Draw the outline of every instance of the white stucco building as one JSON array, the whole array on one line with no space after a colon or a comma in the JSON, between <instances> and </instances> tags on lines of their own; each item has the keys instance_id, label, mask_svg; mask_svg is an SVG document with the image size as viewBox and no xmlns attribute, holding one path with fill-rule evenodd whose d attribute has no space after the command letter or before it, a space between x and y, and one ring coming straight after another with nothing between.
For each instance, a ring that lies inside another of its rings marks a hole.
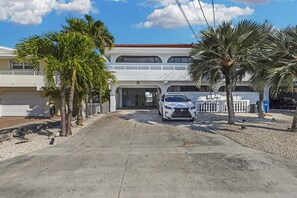
<instances>
[{"instance_id":1,"label":"white stucco building","mask_svg":"<svg viewBox=\"0 0 297 198\"><path fill-rule=\"evenodd\" d=\"M135 108L156 107L159 99L161 95L167 92L183 92L194 102L201 100L205 100L214 94L218 95L223 99L225 95L223 81L211 88L207 81L203 81L200 89L196 88L188 73L188 67L192 59L189 55L192 45L190 44L118 44L111 50L106 52L105 56L109 70L116 75L118 82L115 84L111 82L110 110L113 111L124 108ZM14 49L0 46L0 116L38 116L47 117L51 115L50 107L53 101L48 98L42 97L42 88L44 85L43 64L41 62L38 70L34 71L33 68L25 63L18 63L14 54ZM233 94L235 99L249 100L249 104L255 104L258 99L258 93L251 91L248 86L250 77L246 77L241 84L238 84ZM268 88L265 92L265 100L269 99ZM59 110L59 103L55 103L56 109Z\"/></svg>"},{"instance_id":2,"label":"white stucco building","mask_svg":"<svg viewBox=\"0 0 297 198\"><path fill-rule=\"evenodd\" d=\"M31 116L46 117L50 116L50 103L48 98L42 97L41 93L41 89L44 85L44 77L42 73L43 69L43 65L41 63L38 70L34 71L33 68L25 63L18 63L16 59L16 55L13 54L14 49L9 48L0 46L0 116Z\"/></svg>"},{"instance_id":3,"label":"white stucco building","mask_svg":"<svg viewBox=\"0 0 297 198\"><path fill-rule=\"evenodd\" d=\"M113 72L116 76L118 81L116 84L111 84L110 107L112 111L123 108L132 108L155 107L161 94L168 92L184 92L194 103L199 99L203 100L207 98L215 92L221 97L225 96L223 81L211 88L207 81L203 81L200 89L196 88L188 73L188 67L192 59L188 56L192 46L191 44L118 44L111 50L106 52L105 56L107 60L109 70ZM249 83L249 77L246 77L241 84L238 84L233 94L235 99L249 100L249 104L256 104L258 97L258 93L250 90ZM265 100L269 99L268 88L265 92Z\"/></svg>"}]
</instances>

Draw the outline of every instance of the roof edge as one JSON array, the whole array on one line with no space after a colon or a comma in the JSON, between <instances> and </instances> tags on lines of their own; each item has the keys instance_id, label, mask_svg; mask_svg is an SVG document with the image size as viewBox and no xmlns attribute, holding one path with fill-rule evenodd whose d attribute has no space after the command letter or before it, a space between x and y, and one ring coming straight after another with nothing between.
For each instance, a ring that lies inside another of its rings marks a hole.
<instances>
[{"instance_id":1,"label":"roof edge","mask_svg":"<svg viewBox=\"0 0 297 198\"><path fill-rule=\"evenodd\" d=\"M114 47L120 47L124 48L126 47L137 48L141 47L139 48L192 48L193 46L193 44L115 44Z\"/></svg>"}]
</instances>

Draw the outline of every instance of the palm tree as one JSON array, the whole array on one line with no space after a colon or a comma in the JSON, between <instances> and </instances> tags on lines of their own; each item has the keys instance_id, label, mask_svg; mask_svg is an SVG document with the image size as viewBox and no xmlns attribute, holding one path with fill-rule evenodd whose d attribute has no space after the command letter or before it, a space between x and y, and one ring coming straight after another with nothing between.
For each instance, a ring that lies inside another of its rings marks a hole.
<instances>
[{"instance_id":1,"label":"palm tree","mask_svg":"<svg viewBox=\"0 0 297 198\"><path fill-rule=\"evenodd\" d=\"M102 21L99 20L95 20L94 18L89 15L85 15L85 20L76 18L71 18L66 20L68 25L69 26L63 26L64 31L67 32L78 32L84 35L86 35L90 37L94 42L97 49L101 54L104 54L106 48L110 49L113 47L114 43L114 38L110 32L108 30ZM101 98L103 96L99 95L100 101L100 106L102 107L102 101ZM101 77L102 79L106 79L105 77ZM102 114L102 108L101 108L100 109Z\"/></svg>"},{"instance_id":2,"label":"palm tree","mask_svg":"<svg viewBox=\"0 0 297 198\"><path fill-rule=\"evenodd\" d=\"M268 84L267 80L268 72L268 68L267 66L263 64L259 64L257 70L252 74L250 83L252 86L254 90L258 91L259 95L259 100L258 107L259 111L258 114L258 118L263 119L264 119L264 91L266 87Z\"/></svg>"},{"instance_id":3,"label":"palm tree","mask_svg":"<svg viewBox=\"0 0 297 198\"><path fill-rule=\"evenodd\" d=\"M264 52L266 47L265 46L269 45L268 39L273 32L274 30L271 24L266 21L261 25L262 27L262 34L260 40L255 47L255 48L249 51L249 56L251 60L253 60L249 66L250 67L245 68L245 72L251 74L250 83L254 90L258 91L259 95L259 101L258 106L259 110L258 114L258 118L263 119L264 119L264 91L265 89L268 85L267 76L268 78L268 70L271 66L271 65L267 59L267 58L263 52L263 50Z\"/></svg>"},{"instance_id":4,"label":"palm tree","mask_svg":"<svg viewBox=\"0 0 297 198\"><path fill-rule=\"evenodd\" d=\"M234 112L232 90L236 84L245 74L245 68L250 65L252 60L250 60L248 55L250 50L254 49L261 35L261 26L256 23L249 20L243 20L233 26L231 22L224 22L216 28L210 28L201 32L200 35L200 41L194 45L190 55L195 58L193 62L190 66L189 72L198 87L199 86L203 78L209 80L210 84L214 84L221 80L223 75L226 87L227 104L228 110L228 124L235 124L235 116Z\"/></svg>"},{"instance_id":5,"label":"palm tree","mask_svg":"<svg viewBox=\"0 0 297 198\"><path fill-rule=\"evenodd\" d=\"M92 45L93 42L87 42L88 37L83 38L82 35L74 33L50 33L42 36L34 36L27 38L23 39L20 43L16 45L16 54L19 60L29 62L37 68L40 61L43 61L45 64L44 70L45 76L45 86L60 89L61 105L61 135L65 137L70 130L71 134L71 120L66 123L66 93L70 86L70 93L74 92L71 87L73 80L73 71L76 70L83 74L82 66L81 66L83 62L82 58L84 53L80 51L80 46L88 45ZM68 113L72 113L72 108L70 105ZM57 81L59 85L57 88ZM69 97L69 101L72 99Z\"/></svg>"},{"instance_id":6,"label":"palm tree","mask_svg":"<svg viewBox=\"0 0 297 198\"><path fill-rule=\"evenodd\" d=\"M277 92L280 86L287 85L292 83L293 79L297 77L297 26L293 27L290 27L283 30L278 30L273 33L269 38L269 44L266 45L265 55L267 56L273 65L273 68L269 69L268 73L269 73L268 79L270 84L275 87L274 92L275 93ZM291 130L295 132L297 131L297 108L295 114L293 118Z\"/></svg>"}]
</instances>

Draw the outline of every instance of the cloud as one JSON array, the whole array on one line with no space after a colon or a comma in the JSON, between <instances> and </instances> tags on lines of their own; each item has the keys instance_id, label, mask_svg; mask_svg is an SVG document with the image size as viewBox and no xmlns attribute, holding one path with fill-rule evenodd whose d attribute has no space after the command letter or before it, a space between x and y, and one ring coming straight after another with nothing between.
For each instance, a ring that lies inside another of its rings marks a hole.
<instances>
[{"instance_id":1,"label":"cloud","mask_svg":"<svg viewBox=\"0 0 297 198\"><path fill-rule=\"evenodd\" d=\"M146 0L143 2L138 4L139 6L148 7L157 8L165 6L169 6L167 5L175 3L177 2L174 0ZM188 0L180 0L180 3L184 3L188 2Z\"/></svg>"},{"instance_id":2,"label":"cloud","mask_svg":"<svg viewBox=\"0 0 297 198\"><path fill-rule=\"evenodd\" d=\"M236 0L236 2L238 2L250 5L259 4L261 4L269 2L269 0Z\"/></svg>"},{"instance_id":3,"label":"cloud","mask_svg":"<svg viewBox=\"0 0 297 198\"><path fill-rule=\"evenodd\" d=\"M114 2L118 2L127 3L127 0L104 0L107 1Z\"/></svg>"},{"instance_id":4,"label":"cloud","mask_svg":"<svg viewBox=\"0 0 297 198\"><path fill-rule=\"evenodd\" d=\"M61 0L0 0L0 20L7 20L11 21L15 23L26 25L31 24L38 24L42 23L42 18L51 12L55 10L60 12L61 11L79 12L80 13L85 14L93 10L92 4L91 0L67 0L69 1Z\"/></svg>"},{"instance_id":5,"label":"cloud","mask_svg":"<svg viewBox=\"0 0 297 198\"><path fill-rule=\"evenodd\" d=\"M167 29L186 26L187 24L179 9L178 5L172 1L168 0L163 0L159 1L155 0L150 0L146 2L154 2L163 3L165 6L154 10L147 18L146 22L141 22L132 26L135 28L144 28L159 27ZM238 17L254 14L254 10L249 7L241 8L237 6L228 7L223 4L214 4L215 10L216 23L220 23L223 21L229 21ZM183 8L189 20L192 25L205 25L206 23L204 19L198 3L197 1L191 3L189 0L185 0L182 4L182 8ZM212 5L201 1L201 4L207 19L210 24L214 23L213 22L213 14Z\"/></svg>"}]
</instances>

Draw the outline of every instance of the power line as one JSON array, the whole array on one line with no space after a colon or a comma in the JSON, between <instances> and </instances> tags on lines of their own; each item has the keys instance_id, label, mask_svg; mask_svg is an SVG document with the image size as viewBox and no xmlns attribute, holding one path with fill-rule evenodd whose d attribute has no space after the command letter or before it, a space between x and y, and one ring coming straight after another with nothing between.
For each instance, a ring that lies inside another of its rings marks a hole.
<instances>
[{"instance_id":1,"label":"power line","mask_svg":"<svg viewBox=\"0 0 297 198\"><path fill-rule=\"evenodd\" d=\"M196 13L198 19L200 23L201 25L202 23L202 22L200 18L196 7L194 3L194 1L192 1L193 6Z\"/></svg>"},{"instance_id":2,"label":"power line","mask_svg":"<svg viewBox=\"0 0 297 198\"><path fill-rule=\"evenodd\" d=\"M213 14L213 18L214 28L216 25L215 13L214 4L214 0L212 0L212 4Z\"/></svg>"},{"instance_id":3,"label":"power line","mask_svg":"<svg viewBox=\"0 0 297 198\"><path fill-rule=\"evenodd\" d=\"M210 26L207 20L204 12L200 1L201 0L197 0L198 2L202 13L205 21L208 27L210 27Z\"/></svg>"},{"instance_id":4,"label":"power line","mask_svg":"<svg viewBox=\"0 0 297 198\"><path fill-rule=\"evenodd\" d=\"M175 0L180 10L186 21L192 32L197 40L198 42L198 38L195 32L188 19L179 1L180 0Z\"/></svg>"}]
</instances>

